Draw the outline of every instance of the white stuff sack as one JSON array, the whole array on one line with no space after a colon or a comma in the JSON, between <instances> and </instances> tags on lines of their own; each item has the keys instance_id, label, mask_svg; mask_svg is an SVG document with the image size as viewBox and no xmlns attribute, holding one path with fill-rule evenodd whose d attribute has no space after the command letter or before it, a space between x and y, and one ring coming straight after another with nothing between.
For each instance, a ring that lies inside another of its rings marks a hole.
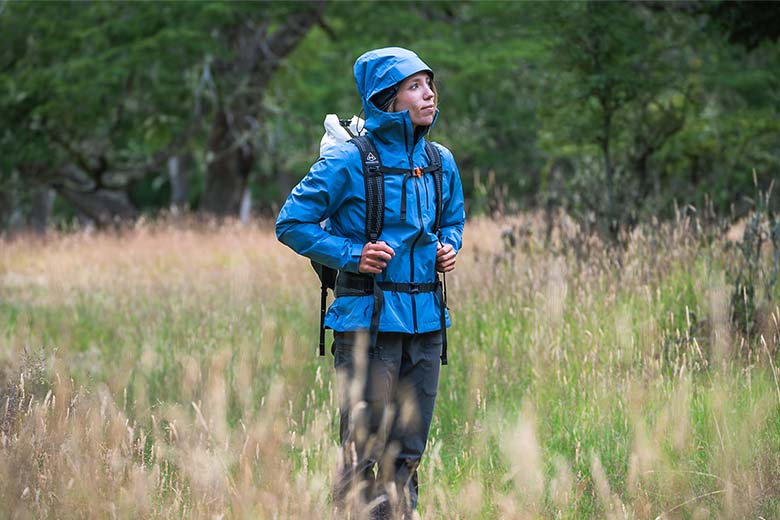
<instances>
[{"instance_id":1,"label":"white stuff sack","mask_svg":"<svg viewBox=\"0 0 780 520\"><path fill-rule=\"evenodd\" d=\"M363 135L365 132L365 125L364 120L354 115L350 121L348 133L345 128L341 126L339 118L336 114L328 114L324 121L325 133L321 139L320 148L320 157L323 157L326 151L335 146L348 141L352 138L349 133L350 131L354 136ZM320 222L320 226L324 229L328 229L328 220L326 219Z\"/></svg>"},{"instance_id":2,"label":"white stuff sack","mask_svg":"<svg viewBox=\"0 0 780 520\"><path fill-rule=\"evenodd\" d=\"M326 151L333 147L345 142L352 138L345 128L341 126L337 114L328 114L324 121L325 134L322 137L320 145L320 157L324 156ZM352 116L349 126L349 130L354 136L363 135L365 132L365 125L364 120L356 116Z\"/></svg>"}]
</instances>

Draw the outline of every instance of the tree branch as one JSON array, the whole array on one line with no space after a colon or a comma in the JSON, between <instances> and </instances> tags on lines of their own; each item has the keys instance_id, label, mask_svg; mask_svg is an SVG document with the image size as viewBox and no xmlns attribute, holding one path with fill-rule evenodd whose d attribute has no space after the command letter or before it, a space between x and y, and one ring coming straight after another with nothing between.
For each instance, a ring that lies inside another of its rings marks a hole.
<instances>
[{"instance_id":1,"label":"tree branch","mask_svg":"<svg viewBox=\"0 0 780 520\"><path fill-rule=\"evenodd\" d=\"M306 35L311 27L319 22L324 11L325 5L325 0L319 0L313 4L313 8L298 12L290 16L283 25L276 30L267 41L267 50L264 56L263 65L264 72L269 76L279 65L282 59L291 52Z\"/></svg>"},{"instance_id":2,"label":"tree branch","mask_svg":"<svg viewBox=\"0 0 780 520\"><path fill-rule=\"evenodd\" d=\"M329 38L332 42L338 40L338 36L334 29L329 25L323 17L320 17L317 24Z\"/></svg>"}]
</instances>

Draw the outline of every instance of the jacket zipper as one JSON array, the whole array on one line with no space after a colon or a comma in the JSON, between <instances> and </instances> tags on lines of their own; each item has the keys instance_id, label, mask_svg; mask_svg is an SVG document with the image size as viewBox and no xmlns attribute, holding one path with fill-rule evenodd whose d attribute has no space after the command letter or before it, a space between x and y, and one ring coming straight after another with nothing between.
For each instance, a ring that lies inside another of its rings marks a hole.
<instances>
[{"instance_id":1,"label":"jacket zipper","mask_svg":"<svg viewBox=\"0 0 780 520\"><path fill-rule=\"evenodd\" d=\"M422 211L420 201L420 194L417 179L416 177L414 180L418 213L418 219L420 223L420 229L415 237L411 247L411 258L410 265L411 269L410 278L410 283L415 283L414 274L414 250L417 242L423 231L423 225L421 215ZM414 333L418 334L418 327L416 311L416 293L411 293L412 301L412 309L413 317Z\"/></svg>"},{"instance_id":2,"label":"jacket zipper","mask_svg":"<svg viewBox=\"0 0 780 520\"><path fill-rule=\"evenodd\" d=\"M426 211L430 210L429 209L429 193L427 183L427 179L424 175L422 178L423 184L425 191L425 201Z\"/></svg>"},{"instance_id":3,"label":"jacket zipper","mask_svg":"<svg viewBox=\"0 0 780 520\"><path fill-rule=\"evenodd\" d=\"M421 225L419 230L412 243L410 251L410 283L415 283L414 274L414 251L416 244L422 233L423 229L421 217L421 209L419 191L417 180L415 177L414 182L418 213L418 219ZM410 295L411 299L413 320L413 330L416 335L418 332L418 328L416 306L416 294L412 293ZM408 155L409 168L411 172L414 168L413 159L414 144L413 142L412 150ZM407 142L408 136L406 126L404 126L405 142Z\"/></svg>"}]
</instances>

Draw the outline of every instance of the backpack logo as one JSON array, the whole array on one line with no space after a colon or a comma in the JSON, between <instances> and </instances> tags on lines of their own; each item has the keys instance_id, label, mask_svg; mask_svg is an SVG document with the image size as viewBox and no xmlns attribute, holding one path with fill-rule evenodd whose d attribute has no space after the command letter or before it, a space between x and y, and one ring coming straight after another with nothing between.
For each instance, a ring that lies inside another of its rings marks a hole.
<instances>
[{"instance_id":1,"label":"backpack logo","mask_svg":"<svg viewBox=\"0 0 780 520\"><path fill-rule=\"evenodd\" d=\"M366 161L371 162L376 162L377 160L376 156L371 152L369 152L366 157Z\"/></svg>"}]
</instances>

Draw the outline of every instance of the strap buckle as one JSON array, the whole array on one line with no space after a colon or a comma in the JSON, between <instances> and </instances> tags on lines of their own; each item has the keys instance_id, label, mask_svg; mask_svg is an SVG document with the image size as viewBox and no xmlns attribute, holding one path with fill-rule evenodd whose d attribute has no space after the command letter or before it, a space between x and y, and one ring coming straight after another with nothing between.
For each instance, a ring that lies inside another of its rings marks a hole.
<instances>
[{"instance_id":1,"label":"strap buckle","mask_svg":"<svg viewBox=\"0 0 780 520\"><path fill-rule=\"evenodd\" d=\"M420 283L409 283L409 294L419 294L421 285Z\"/></svg>"}]
</instances>

